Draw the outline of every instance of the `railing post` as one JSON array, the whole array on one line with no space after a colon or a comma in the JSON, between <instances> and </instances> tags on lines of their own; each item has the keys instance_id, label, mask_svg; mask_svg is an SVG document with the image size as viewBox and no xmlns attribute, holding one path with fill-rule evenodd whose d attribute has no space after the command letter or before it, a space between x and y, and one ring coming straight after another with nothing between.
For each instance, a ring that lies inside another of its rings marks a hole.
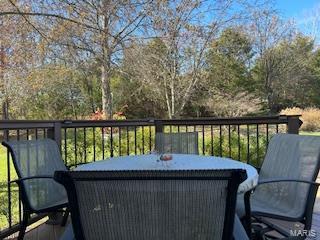
<instances>
[{"instance_id":1,"label":"railing post","mask_svg":"<svg viewBox=\"0 0 320 240\"><path fill-rule=\"evenodd\" d=\"M290 134L299 134L299 129L303 122L299 119L300 115L296 115L294 116L287 116L288 120L288 128L287 132Z\"/></svg>"},{"instance_id":2,"label":"railing post","mask_svg":"<svg viewBox=\"0 0 320 240\"><path fill-rule=\"evenodd\" d=\"M163 131L163 124L161 120L154 120L155 128L155 132L158 133L162 133Z\"/></svg>"},{"instance_id":3,"label":"railing post","mask_svg":"<svg viewBox=\"0 0 320 240\"><path fill-rule=\"evenodd\" d=\"M54 140L57 142L60 152L61 150L61 122L56 121L54 124L53 128L49 128L47 132L48 139L49 138ZM49 213L48 216L49 219L48 220L46 223L50 225L57 225L61 223L63 216L64 215L60 212L56 212L52 213Z\"/></svg>"},{"instance_id":4,"label":"railing post","mask_svg":"<svg viewBox=\"0 0 320 240\"><path fill-rule=\"evenodd\" d=\"M58 145L60 150L61 150L61 122L57 122L59 121L55 122L54 123L54 127L49 129L48 130L48 138L50 138L56 141Z\"/></svg>"}]
</instances>

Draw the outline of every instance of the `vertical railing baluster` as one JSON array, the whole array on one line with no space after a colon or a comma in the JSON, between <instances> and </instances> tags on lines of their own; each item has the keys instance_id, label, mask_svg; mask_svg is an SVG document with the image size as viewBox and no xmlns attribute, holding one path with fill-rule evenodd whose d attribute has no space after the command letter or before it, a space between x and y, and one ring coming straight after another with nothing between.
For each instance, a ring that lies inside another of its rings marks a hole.
<instances>
[{"instance_id":1,"label":"vertical railing baluster","mask_svg":"<svg viewBox=\"0 0 320 240\"><path fill-rule=\"evenodd\" d=\"M74 162L75 160L74 165L77 166L77 129L75 126L74 131L74 153L75 155Z\"/></svg>"},{"instance_id":2,"label":"vertical railing baluster","mask_svg":"<svg viewBox=\"0 0 320 240\"><path fill-rule=\"evenodd\" d=\"M27 154L28 158L27 167L27 173L29 177L30 175L30 162L31 164L30 159L30 150L31 149L27 148ZM26 136L27 134L26 139L27 140L29 140L29 129L26 130Z\"/></svg>"},{"instance_id":3,"label":"vertical railing baluster","mask_svg":"<svg viewBox=\"0 0 320 240\"><path fill-rule=\"evenodd\" d=\"M259 154L260 156L259 151L259 126L260 125L256 124L256 131L257 145L257 160L259 161L259 165L260 163Z\"/></svg>"},{"instance_id":4,"label":"vertical railing baluster","mask_svg":"<svg viewBox=\"0 0 320 240\"><path fill-rule=\"evenodd\" d=\"M137 130L135 125L134 127L134 141L135 155L137 155Z\"/></svg>"},{"instance_id":5,"label":"vertical railing baluster","mask_svg":"<svg viewBox=\"0 0 320 240\"><path fill-rule=\"evenodd\" d=\"M22 208L21 197L21 193L18 189L18 201L19 211L18 209L19 213L19 223L21 222L22 218ZM20 139L20 129L17 129L16 133L17 137L16 135L16 140L19 141ZM37 127L36 129L36 140L37 138ZM37 168L38 166L38 157L37 159ZM20 156L17 157L20 158ZM18 187L19 189L19 186Z\"/></svg>"},{"instance_id":6,"label":"vertical railing baluster","mask_svg":"<svg viewBox=\"0 0 320 240\"><path fill-rule=\"evenodd\" d=\"M250 132L249 125L247 125L247 162L249 165L250 161Z\"/></svg>"},{"instance_id":7,"label":"vertical railing baluster","mask_svg":"<svg viewBox=\"0 0 320 240\"><path fill-rule=\"evenodd\" d=\"M276 124L276 133L279 133L279 126L280 125Z\"/></svg>"},{"instance_id":8,"label":"vertical railing baluster","mask_svg":"<svg viewBox=\"0 0 320 240\"><path fill-rule=\"evenodd\" d=\"M211 142L211 155L213 156L214 155L214 151L213 138L213 125L210 126L211 134L210 132Z\"/></svg>"},{"instance_id":9,"label":"vertical railing baluster","mask_svg":"<svg viewBox=\"0 0 320 240\"><path fill-rule=\"evenodd\" d=\"M92 128L93 133L92 131L93 135L93 161L96 161L96 140L95 127Z\"/></svg>"},{"instance_id":10,"label":"vertical railing baluster","mask_svg":"<svg viewBox=\"0 0 320 240\"><path fill-rule=\"evenodd\" d=\"M240 135L240 125L237 125L237 129L238 139L238 160L241 161L240 157L241 159L241 144L240 140L241 142Z\"/></svg>"},{"instance_id":11,"label":"vertical railing baluster","mask_svg":"<svg viewBox=\"0 0 320 240\"><path fill-rule=\"evenodd\" d=\"M186 140L187 138L187 144L186 142L187 148L187 152L189 152L189 148L190 150L189 145L189 138L187 136Z\"/></svg>"},{"instance_id":12,"label":"vertical railing baluster","mask_svg":"<svg viewBox=\"0 0 320 240\"><path fill-rule=\"evenodd\" d=\"M222 155L222 125L219 125L219 138L220 152L220 158Z\"/></svg>"},{"instance_id":13,"label":"vertical railing baluster","mask_svg":"<svg viewBox=\"0 0 320 240\"><path fill-rule=\"evenodd\" d=\"M101 127L101 138L102 152L102 159L106 158L105 157L105 144L104 133L104 129L105 128Z\"/></svg>"},{"instance_id":14,"label":"vertical railing baluster","mask_svg":"<svg viewBox=\"0 0 320 240\"><path fill-rule=\"evenodd\" d=\"M127 125L126 130L127 144L127 155L130 155L130 148L129 143L130 145L129 138L129 128Z\"/></svg>"},{"instance_id":15,"label":"vertical railing baluster","mask_svg":"<svg viewBox=\"0 0 320 240\"><path fill-rule=\"evenodd\" d=\"M35 138L37 141L38 137L38 128L35 128ZM19 131L18 129L17 132Z\"/></svg>"},{"instance_id":16,"label":"vertical railing baluster","mask_svg":"<svg viewBox=\"0 0 320 240\"><path fill-rule=\"evenodd\" d=\"M9 228L13 227L12 226L12 218L11 195L11 179L10 162L10 156L8 148L7 151L7 183L8 201L8 218ZM7 130L5 130L4 133L6 141L9 141L9 131Z\"/></svg>"},{"instance_id":17,"label":"vertical railing baluster","mask_svg":"<svg viewBox=\"0 0 320 240\"><path fill-rule=\"evenodd\" d=\"M30 171L31 157L30 150L31 149L27 148L27 154L28 158L27 165L27 175L30 176ZM29 140L29 133L30 135L29 129L26 129L26 140Z\"/></svg>"},{"instance_id":18,"label":"vertical railing baluster","mask_svg":"<svg viewBox=\"0 0 320 240\"><path fill-rule=\"evenodd\" d=\"M64 161L66 165L68 165L67 156L67 128L64 128Z\"/></svg>"},{"instance_id":19,"label":"vertical railing baluster","mask_svg":"<svg viewBox=\"0 0 320 240\"><path fill-rule=\"evenodd\" d=\"M145 153L144 146L144 141L145 143L144 138L144 126L141 127L142 131L142 153L144 154Z\"/></svg>"},{"instance_id":20,"label":"vertical railing baluster","mask_svg":"<svg viewBox=\"0 0 320 240\"><path fill-rule=\"evenodd\" d=\"M173 136L170 136L170 142L172 143L173 142ZM172 153L173 148L173 144L172 144L170 146L170 150ZM170 134L172 131L172 127L170 124Z\"/></svg>"},{"instance_id":21,"label":"vertical railing baluster","mask_svg":"<svg viewBox=\"0 0 320 240\"><path fill-rule=\"evenodd\" d=\"M205 127L206 126L202 125L202 154L205 155Z\"/></svg>"},{"instance_id":22,"label":"vertical railing baluster","mask_svg":"<svg viewBox=\"0 0 320 240\"><path fill-rule=\"evenodd\" d=\"M232 156L231 151L231 127L232 126L228 125L228 145L229 155L230 159L232 157L231 154Z\"/></svg>"},{"instance_id":23,"label":"vertical railing baluster","mask_svg":"<svg viewBox=\"0 0 320 240\"><path fill-rule=\"evenodd\" d=\"M152 129L150 125L149 127L149 150L151 153L152 149L152 135L151 131Z\"/></svg>"},{"instance_id":24,"label":"vertical railing baluster","mask_svg":"<svg viewBox=\"0 0 320 240\"><path fill-rule=\"evenodd\" d=\"M83 130L84 144L84 160L86 164L87 162L87 144L86 131L86 127L84 127Z\"/></svg>"},{"instance_id":25,"label":"vertical railing baluster","mask_svg":"<svg viewBox=\"0 0 320 240\"><path fill-rule=\"evenodd\" d=\"M119 156L121 156L121 127L118 128L119 140L118 138L119 142L119 148L118 146L119 152Z\"/></svg>"},{"instance_id":26,"label":"vertical railing baluster","mask_svg":"<svg viewBox=\"0 0 320 240\"><path fill-rule=\"evenodd\" d=\"M36 169L40 168L39 167L39 148L37 144L36 149ZM37 204L39 204L40 195L39 190L38 188L37 190ZM35 128L35 138L37 141L38 137L38 130L39 129ZM19 201L19 213L21 209L20 203L20 199ZM20 192L19 194L19 200L20 198ZM20 219L21 215L21 213L19 216ZM60 150L61 152L61 149ZM20 220L21 222L21 219Z\"/></svg>"},{"instance_id":27,"label":"vertical railing baluster","mask_svg":"<svg viewBox=\"0 0 320 240\"><path fill-rule=\"evenodd\" d=\"M114 156L113 145L113 127L110 127L110 157L113 157Z\"/></svg>"},{"instance_id":28,"label":"vertical railing baluster","mask_svg":"<svg viewBox=\"0 0 320 240\"><path fill-rule=\"evenodd\" d=\"M266 124L266 143L268 147L269 141L269 124Z\"/></svg>"}]
</instances>

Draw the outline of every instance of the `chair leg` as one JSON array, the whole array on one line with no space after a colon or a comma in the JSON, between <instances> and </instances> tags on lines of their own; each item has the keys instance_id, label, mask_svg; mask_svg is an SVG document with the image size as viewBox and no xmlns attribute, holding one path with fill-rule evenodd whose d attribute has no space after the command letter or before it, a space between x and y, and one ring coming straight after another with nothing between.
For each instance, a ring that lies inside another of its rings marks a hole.
<instances>
[{"instance_id":1,"label":"chair leg","mask_svg":"<svg viewBox=\"0 0 320 240\"><path fill-rule=\"evenodd\" d=\"M62 223L61 221L61 225L63 228L66 224L68 219L69 213L70 212L68 207L67 207L65 212L63 216Z\"/></svg>"},{"instance_id":2,"label":"chair leg","mask_svg":"<svg viewBox=\"0 0 320 240\"><path fill-rule=\"evenodd\" d=\"M252 229L251 222L251 215L250 198L251 192L249 191L250 192L246 192L244 195L245 212L246 214L244 218L245 222L244 226L248 236L251 240L251 227Z\"/></svg>"},{"instance_id":3,"label":"chair leg","mask_svg":"<svg viewBox=\"0 0 320 240\"><path fill-rule=\"evenodd\" d=\"M22 226L19 232L18 239L19 240L23 240L25 233L28 223L29 217L29 213L25 212L23 214Z\"/></svg>"}]
</instances>

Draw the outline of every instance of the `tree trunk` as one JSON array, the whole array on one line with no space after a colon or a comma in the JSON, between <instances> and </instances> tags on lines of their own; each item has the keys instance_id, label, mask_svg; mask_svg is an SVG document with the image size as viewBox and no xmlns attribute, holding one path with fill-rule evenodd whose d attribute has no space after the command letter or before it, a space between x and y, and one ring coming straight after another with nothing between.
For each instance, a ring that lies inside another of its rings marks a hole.
<instances>
[{"instance_id":1,"label":"tree trunk","mask_svg":"<svg viewBox=\"0 0 320 240\"><path fill-rule=\"evenodd\" d=\"M3 114L2 119L4 120L8 120L9 118L9 113L8 109L9 105L9 102L7 98L6 97L3 101L2 106L2 110Z\"/></svg>"},{"instance_id":2,"label":"tree trunk","mask_svg":"<svg viewBox=\"0 0 320 240\"><path fill-rule=\"evenodd\" d=\"M113 112L112 105L112 96L110 84L110 67L107 65L109 64L102 63L101 68L101 78L102 98L102 110L106 119L112 119L112 110Z\"/></svg>"},{"instance_id":3,"label":"tree trunk","mask_svg":"<svg viewBox=\"0 0 320 240\"><path fill-rule=\"evenodd\" d=\"M7 96L5 83L4 79L5 61L5 52L4 47L0 46L0 94L2 93L4 96L2 103L2 119L5 120L9 119L9 110L8 112L9 105L9 101Z\"/></svg>"}]
</instances>

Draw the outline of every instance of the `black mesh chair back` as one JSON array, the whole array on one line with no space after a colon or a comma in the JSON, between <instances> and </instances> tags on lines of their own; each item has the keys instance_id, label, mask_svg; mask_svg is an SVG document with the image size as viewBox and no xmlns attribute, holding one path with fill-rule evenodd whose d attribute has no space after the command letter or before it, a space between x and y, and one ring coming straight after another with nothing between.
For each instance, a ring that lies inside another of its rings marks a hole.
<instances>
[{"instance_id":1,"label":"black mesh chair back","mask_svg":"<svg viewBox=\"0 0 320 240\"><path fill-rule=\"evenodd\" d=\"M71 217L76 240L91 240L100 239L117 240L121 239L140 240L162 240L166 239L175 240L231 239L232 237L237 190L238 186L245 177L245 172L241 170L196 170L192 171L82 171L56 172L55 179L66 187L71 210Z\"/></svg>"},{"instance_id":2,"label":"black mesh chair back","mask_svg":"<svg viewBox=\"0 0 320 240\"><path fill-rule=\"evenodd\" d=\"M155 150L160 153L170 153L191 154L199 154L198 143L198 133L196 132L182 132L180 133L156 133L155 146Z\"/></svg>"},{"instance_id":3,"label":"black mesh chair back","mask_svg":"<svg viewBox=\"0 0 320 240\"><path fill-rule=\"evenodd\" d=\"M66 171L67 170L62 159L56 141L49 139L41 139L37 140L24 140L3 142L3 145L7 147L11 153L14 165L19 178L21 179L26 178L31 178L21 181L20 187L24 198L24 203L26 207L36 212L43 210L41 209L53 208L58 205L65 204L67 203L67 195L64 187L60 184L54 181L53 176L55 171L60 170Z\"/></svg>"},{"instance_id":4,"label":"black mesh chair back","mask_svg":"<svg viewBox=\"0 0 320 240\"><path fill-rule=\"evenodd\" d=\"M319 172L320 154L320 137L310 136L305 136L293 134L276 134L270 141L265 159L261 168L259 175L259 181L269 180L286 179L301 180L314 182ZM293 182L279 182L263 184L256 189L251 199L252 205L252 211L258 213L267 213L267 215L285 216L285 218L299 219L303 218L308 204L313 206L313 202L309 202L310 200L309 194L311 185L304 183L291 181Z\"/></svg>"}]
</instances>

